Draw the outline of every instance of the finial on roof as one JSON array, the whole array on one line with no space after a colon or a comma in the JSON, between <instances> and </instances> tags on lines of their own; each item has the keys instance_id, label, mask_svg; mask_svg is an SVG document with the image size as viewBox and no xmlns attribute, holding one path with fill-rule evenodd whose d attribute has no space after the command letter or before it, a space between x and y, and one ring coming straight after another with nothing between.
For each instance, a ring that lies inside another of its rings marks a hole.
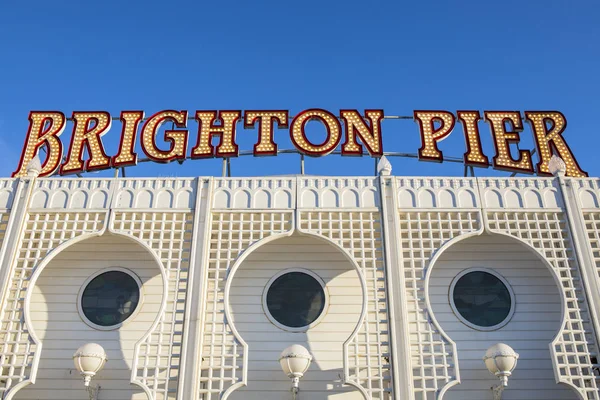
<instances>
[{"instance_id":1,"label":"finial on roof","mask_svg":"<svg viewBox=\"0 0 600 400\"><path fill-rule=\"evenodd\" d=\"M382 156L379 161L377 165L377 169L378 175L383 176L387 176L391 175L392 167L392 166L388 159L384 156Z\"/></svg>"},{"instance_id":2,"label":"finial on roof","mask_svg":"<svg viewBox=\"0 0 600 400\"><path fill-rule=\"evenodd\" d=\"M548 164L548 166L550 173L555 176L565 176L566 169L566 165L564 161L559 157L555 155L553 155L550 160Z\"/></svg>"},{"instance_id":3,"label":"finial on roof","mask_svg":"<svg viewBox=\"0 0 600 400\"><path fill-rule=\"evenodd\" d=\"M27 168L27 176L30 177L38 177L42 169L41 162L38 154L36 154L34 158L28 163Z\"/></svg>"}]
</instances>

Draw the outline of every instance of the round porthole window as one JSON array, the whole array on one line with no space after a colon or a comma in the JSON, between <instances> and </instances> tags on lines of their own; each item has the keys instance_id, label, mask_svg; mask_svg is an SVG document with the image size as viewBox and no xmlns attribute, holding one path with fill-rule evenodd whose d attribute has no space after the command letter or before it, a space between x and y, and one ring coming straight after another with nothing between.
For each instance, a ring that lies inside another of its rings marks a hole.
<instances>
[{"instance_id":1,"label":"round porthole window","mask_svg":"<svg viewBox=\"0 0 600 400\"><path fill-rule=\"evenodd\" d=\"M450 290L450 301L453 311L461 321L471 328L487 331L499 329L510 321L514 313L515 301L512 289L506 280L494 271L481 268L474 268L463 271L453 280Z\"/></svg>"},{"instance_id":2,"label":"round porthole window","mask_svg":"<svg viewBox=\"0 0 600 400\"><path fill-rule=\"evenodd\" d=\"M89 325L95 328L104 330L117 328L135 313L140 302L141 292L141 283L138 278L129 271L124 269L110 269L91 276L84 284L79 296L78 307L83 320Z\"/></svg>"},{"instance_id":3,"label":"round porthole window","mask_svg":"<svg viewBox=\"0 0 600 400\"><path fill-rule=\"evenodd\" d=\"M263 307L268 317L276 326L289 331L304 331L318 323L327 306L327 295L324 282L315 274L307 270L296 269L283 271L271 278L266 287L263 297Z\"/></svg>"}]
</instances>

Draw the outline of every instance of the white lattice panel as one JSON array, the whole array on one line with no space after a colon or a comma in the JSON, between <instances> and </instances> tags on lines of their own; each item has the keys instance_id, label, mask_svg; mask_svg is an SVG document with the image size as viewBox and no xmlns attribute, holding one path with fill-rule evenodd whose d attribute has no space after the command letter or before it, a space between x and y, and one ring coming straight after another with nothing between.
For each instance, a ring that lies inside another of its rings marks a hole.
<instances>
[{"instance_id":1,"label":"white lattice panel","mask_svg":"<svg viewBox=\"0 0 600 400\"><path fill-rule=\"evenodd\" d=\"M67 179L41 178L35 180L35 186L33 190L30 208L35 209L105 209L109 207L111 186L114 180L106 179L83 179L79 178Z\"/></svg>"},{"instance_id":2,"label":"white lattice panel","mask_svg":"<svg viewBox=\"0 0 600 400\"><path fill-rule=\"evenodd\" d=\"M599 279L600 277L600 212L584 212L583 217L585 222L585 226L588 237L592 251L592 256L595 263L596 268Z\"/></svg>"},{"instance_id":3,"label":"white lattice panel","mask_svg":"<svg viewBox=\"0 0 600 400\"><path fill-rule=\"evenodd\" d=\"M596 209L600 208L600 180L596 178L590 178L576 179L570 178L572 179L565 179L568 185L572 186L576 192L579 201L583 209Z\"/></svg>"},{"instance_id":4,"label":"white lattice panel","mask_svg":"<svg viewBox=\"0 0 600 400\"><path fill-rule=\"evenodd\" d=\"M188 210L194 207L193 203L196 189L196 178L159 178L145 179L141 178L97 179L65 179L41 178L36 180L30 207L34 209L46 209L50 208L59 209L105 209L111 207L111 201L114 197L113 208L128 209L173 209ZM0 207L1 209L3 192L0 183Z\"/></svg>"},{"instance_id":5,"label":"white lattice panel","mask_svg":"<svg viewBox=\"0 0 600 400\"><path fill-rule=\"evenodd\" d=\"M583 399L600 399L591 356L597 352L587 305L584 299L584 291L581 278L570 241L566 220L562 212L487 212L487 218L489 229L496 232L508 233L528 243L540 253L552 266L559 280L566 300L564 316L564 325L551 345L551 353L556 362L555 369L560 381L568 384L578 390Z\"/></svg>"},{"instance_id":6,"label":"white lattice panel","mask_svg":"<svg viewBox=\"0 0 600 400\"><path fill-rule=\"evenodd\" d=\"M185 313L185 298L187 291L189 260L192 236L192 213L182 212L115 212L110 228L111 232L132 236L143 242L154 251L164 267L167 281L166 306L161 311L158 321L136 345L133 366L133 378L135 382L146 387L152 395L152 400L175 399L179 376Z\"/></svg>"},{"instance_id":7,"label":"white lattice panel","mask_svg":"<svg viewBox=\"0 0 600 400\"><path fill-rule=\"evenodd\" d=\"M427 209L436 208L474 208L479 207L479 202L477 194L477 182L475 178L445 178L411 177L397 177L396 181L399 188L398 195L398 206L403 209L408 208L423 208Z\"/></svg>"},{"instance_id":8,"label":"white lattice panel","mask_svg":"<svg viewBox=\"0 0 600 400\"><path fill-rule=\"evenodd\" d=\"M476 178L480 188L480 194L482 201L484 207L490 209L502 208L509 209L554 209L563 207L562 200L554 178Z\"/></svg>"},{"instance_id":9,"label":"white lattice panel","mask_svg":"<svg viewBox=\"0 0 600 400\"><path fill-rule=\"evenodd\" d=\"M321 177L317 178L311 177L298 177L298 195L297 206L299 209L328 208L374 208L379 206L380 198L376 182L376 178L370 177Z\"/></svg>"},{"instance_id":10,"label":"white lattice panel","mask_svg":"<svg viewBox=\"0 0 600 400\"><path fill-rule=\"evenodd\" d=\"M13 205L14 197L14 193L16 189L17 185L17 179L0 179L0 209L11 209Z\"/></svg>"},{"instance_id":11,"label":"white lattice panel","mask_svg":"<svg viewBox=\"0 0 600 400\"><path fill-rule=\"evenodd\" d=\"M113 207L117 209L144 209L167 210L177 209L180 210L189 210L193 208L197 183L195 178L121 178L116 181L117 187L114 195L115 199Z\"/></svg>"},{"instance_id":12,"label":"white lattice panel","mask_svg":"<svg viewBox=\"0 0 600 400\"><path fill-rule=\"evenodd\" d=\"M392 389L389 340L389 323L387 311L386 278L384 263L381 218L380 211L345 211L304 211L299 214L299 231L324 236L341 246L357 263L365 280L367 291L367 308L360 329L344 346L345 360L346 381L359 386L369 399L393 399Z\"/></svg>"},{"instance_id":13,"label":"white lattice panel","mask_svg":"<svg viewBox=\"0 0 600 400\"><path fill-rule=\"evenodd\" d=\"M242 210L255 209L290 209L294 207L296 184L296 177L283 177L281 178L220 178L214 179L213 206L214 209L238 209Z\"/></svg>"},{"instance_id":14,"label":"white lattice panel","mask_svg":"<svg viewBox=\"0 0 600 400\"><path fill-rule=\"evenodd\" d=\"M8 212L0 212L0 247L2 246L5 236L10 215Z\"/></svg>"},{"instance_id":15,"label":"white lattice panel","mask_svg":"<svg viewBox=\"0 0 600 400\"><path fill-rule=\"evenodd\" d=\"M242 212L224 211L213 213L211 219L211 231L207 274L205 278L205 299L202 350L201 371L199 394L199 400L218 400L229 389L233 390L235 386L247 381L247 347L241 338L236 336L225 314L225 287L228 275L235 261L241 253L257 241L272 235L290 232L293 227L293 212Z\"/></svg>"},{"instance_id":16,"label":"white lattice panel","mask_svg":"<svg viewBox=\"0 0 600 400\"><path fill-rule=\"evenodd\" d=\"M535 209L544 208L559 208L563 206L554 178L448 178L426 177L396 177L399 189L398 202L400 208L451 209L463 209L483 207L488 208L505 208L512 209L531 208Z\"/></svg>"},{"instance_id":17,"label":"white lattice panel","mask_svg":"<svg viewBox=\"0 0 600 400\"><path fill-rule=\"evenodd\" d=\"M76 213L46 212L27 214L25 224L23 236L10 275L8 289L3 302L0 317L0 343L1 347L0 358L0 393L2 397L17 384L32 379L36 371L33 367L39 361L41 344L35 342L30 332L31 327L26 325L24 314L24 298L32 275L41 260L52 250L62 243L87 233L99 232L104 229L106 213L102 212Z\"/></svg>"},{"instance_id":18,"label":"white lattice panel","mask_svg":"<svg viewBox=\"0 0 600 400\"><path fill-rule=\"evenodd\" d=\"M432 255L448 241L461 235L477 231L481 228L480 213L476 211L450 212L435 211L425 212L405 212L400 210L399 219L400 245L406 289L407 307L409 316L408 327L410 339L411 360L415 400L435 399L443 388L457 377L457 356L455 346L437 327L433 322L425 301L425 277Z\"/></svg>"},{"instance_id":19,"label":"white lattice panel","mask_svg":"<svg viewBox=\"0 0 600 400\"><path fill-rule=\"evenodd\" d=\"M596 211L585 211L582 213L585 226L585 230L591 249L591 256L594 263L597 278L600 279L600 212ZM598 362L598 356L596 356L596 365Z\"/></svg>"}]
</instances>

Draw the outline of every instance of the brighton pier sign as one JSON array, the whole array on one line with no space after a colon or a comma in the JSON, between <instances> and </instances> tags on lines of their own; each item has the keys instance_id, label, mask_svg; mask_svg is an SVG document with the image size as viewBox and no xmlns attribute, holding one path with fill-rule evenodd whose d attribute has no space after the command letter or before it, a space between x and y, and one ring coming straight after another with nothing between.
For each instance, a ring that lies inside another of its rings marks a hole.
<instances>
[{"instance_id":1,"label":"brighton pier sign","mask_svg":"<svg viewBox=\"0 0 600 400\"><path fill-rule=\"evenodd\" d=\"M135 150L139 132L140 147L150 161L164 163L179 160L215 157L225 158L239 156L239 148L235 140L237 123L243 121L244 128L256 128L258 137L253 149L254 156L278 155L278 147L274 139L276 129L287 129L292 143L299 153L309 156L325 156L337 149L341 142L341 156L353 156L367 154L374 158L384 155L381 128L381 121L385 118L383 110L367 109L361 114L358 110L344 109L336 115L324 109L306 109L291 119L287 110L198 111L189 119L187 111L163 110L146 118L144 111L124 111L120 113L121 131L117 155L108 156L101 138L109 132L113 119L109 113L104 111L73 112L70 119L73 123L70 145L64 155L60 136L65 129L67 119L64 113L55 111L31 111L29 117L30 124L19 164L12 177L26 176L28 165L41 148L45 148L40 176L47 176L57 173L63 175L136 165L139 157ZM530 123L539 162L534 166L531 150L519 149L516 156L511 153L511 145L520 142L520 133L523 129L523 117L519 111L484 111L483 116L477 111L466 111L416 110L412 115L420 130L421 146L417 154L420 160L441 162L445 158L437 145L453 131L457 122L461 125L466 144L464 163L469 166L488 167L522 173L537 173L541 175L550 175L548 164L552 156L556 155L565 161L567 176L584 177L588 174L582 170L563 136L567 123L564 115L556 111L524 111L524 119ZM492 135L495 152L491 162L482 150L479 124L482 120L488 123ZM319 121L326 130L325 140L315 143L306 136L306 124L310 121ZM193 147L187 152L192 143L187 129L189 120L195 120L198 126ZM161 128L165 123L172 125L171 129ZM88 151L84 161L84 149Z\"/></svg>"}]
</instances>

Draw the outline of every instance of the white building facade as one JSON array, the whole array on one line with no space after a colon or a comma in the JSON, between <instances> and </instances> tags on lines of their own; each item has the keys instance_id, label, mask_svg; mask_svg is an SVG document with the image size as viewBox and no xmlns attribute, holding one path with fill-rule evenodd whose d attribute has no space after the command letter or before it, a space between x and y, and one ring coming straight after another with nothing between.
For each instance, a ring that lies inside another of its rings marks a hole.
<instances>
[{"instance_id":1,"label":"white building facade","mask_svg":"<svg viewBox=\"0 0 600 400\"><path fill-rule=\"evenodd\" d=\"M597 363L600 307L600 180L557 177L546 178L500 178L374 177L148 178L78 179L30 177L0 180L1 252L0 399L86 399L81 377L73 365L73 353L86 342L99 343L106 351L109 360L92 381L101 386L98 399L261 400L291 399L289 378L282 373L278 360L283 349L295 343L305 346L314 357L300 384L300 399L492 399L491 387L499 381L487 371L482 359L489 346L506 342L520 355L503 399L599 399ZM125 320L103 321L87 302L113 293L101 285L109 275L130 277L114 284L133 282L134 298L117 301ZM319 293L304 315L306 326L285 322L286 290L298 290L293 280L285 287L283 277L301 277ZM474 294L479 281L485 292ZM284 295L275 293L276 281Z\"/></svg>"}]
</instances>

